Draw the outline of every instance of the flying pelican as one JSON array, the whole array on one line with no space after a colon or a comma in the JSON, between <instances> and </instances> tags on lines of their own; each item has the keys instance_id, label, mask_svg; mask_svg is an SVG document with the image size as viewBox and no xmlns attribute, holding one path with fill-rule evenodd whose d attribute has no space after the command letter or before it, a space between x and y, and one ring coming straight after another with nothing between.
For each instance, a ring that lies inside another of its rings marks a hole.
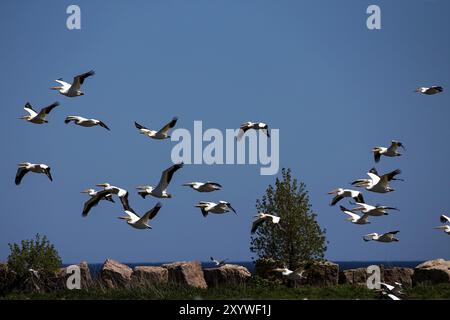
<instances>
[{"instance_id":1,"label":"flying pelican","mask_svg":"<svg viewBox=\"0 0 450 320\"><path fill-rule=\"evenodd\" d=\"M375 147L371 150L374 154L374 156L375 162L379 162L382 155L388 157L395 157L403 155L396 150L400 147L404 150L406 150L403 144L403 143L393 140L392 139L391 144L388 148L384 147Z\"/></svg>"},{"instance_id":2,"label":"flying pelican","mask_svg":"<svg viewBox=\"0 0 450 320\"><path fill-rule=\"evenodd\" d=\"M48 165L44 164L34 164L27 162L23 162L25 163L20 163L16 175L15 180L15 184L18 185L20 184L24 176L29 172L39 173L43 173L51 180L49 181L53 181L51 173L51 169Z\"/></svg>"},{"instance_id":3,"label":"flying pelican","mask_svg":"<svg viewBox=\"0 0 450 320\"><path fill-rule=\"evenodd\" d=\"M369 215L368 214L364 214L361 216L358 215L353 212L342 206L340 206L341 211L349 216L349 217L347 220L354 224L362 225L366 224L370 224L370 222L368 220Z\"/></svg>"},{"instance_id":4,"label":"flying pelican","mask_svg":"<svg viewBox=\"0 0 450 320\"><path fill-rule=\"evenodd\" d=\"M363 235L363 240L367 242L372 240L373 241L383 242L385 243L396 242L400 241L398 239L393 236L399 232L400 231L392 231L390 232L385 233L381 235L380 235L377 233L371 233L364 236Z\"/></svg>"},{"instance_id":5,"label":"flying pelican","mask_svg":"<svg viewBox=\"0 0 450 320\"><path fill-rule=\"evenodd\" d=\"M24 107L24 110L28 112L30 114L19 118L35 124L39 124L48 123L47 119L46 121L46 116L56 107L60 105L59 102L55 102L52 104L48 106L41 109L39 113L36 112L33 108L29 102L27 102Z\"/></svg>"},{"instance_id":6,"label":"flying pelican","mask_svg":"<svg viewBox=\"0 0 450 320\"><path fill-rule=\"evenodd\" d=\"M206 181L208 182L192 182L183 184L183 186L187 186L199 192L210 192L218 190L219 190L223 187L219 184L214 182Z\"/></svg>"},{"instance_id":7,"label":"flying pelican","mask_svg":"<svg viewBox=\"0 0 450 320\"><path fill-rule=\"evenodd\" d=\"M446 223L450 223L450 217L449 217L445 215L441 215L440 218L441 223L445 224L434 228L435 229L443 230L446 234L450 235L450 225Z\"/></svg>"},{"instance_id":8,"label":"flying pelican","mask_svg":"<svg viewBox=\"0 0 450 320\"><path fill-rule=\"evenodd\" d=\"M123 208L126 211L131 209L129 205L128 198L128 191L124 189L111 185L108 183L104 183L96 185L99 187L103 187L103 190L97 191L96 195L92 197L87 201L85 202L82 214L84 218L87 216L92 207L97 205L102 199L109 195L115 194L120 198Z\"/></svg>"},{"instance_id":9,"label":"flying pelican","mask_svg":"<svg viewBox=\"0 0 450 320\"><path fill-rule=\"evenodd\" d=\"M110 130L106 124L99 120L95 119L90 119L84 118L80 116L67 116L64 122L67 124L71 122L71 121L75 123L77 125L85 127L92 127L98 125L108 130Z\"/></svg>"},{"instance_id":10,"label":"flying pelican","mask_svg":"<svg viewBox=\"0 0 450 320\"><path fill-rule=\"evenodd\" d=\"M383 295L388 297L392 300L402 300L398 297L404 295L404 294L402 290L402 284L398 282L394 282L394 286L386 283L380 282L381 292Z\"/></svg>"},{"instance_id":11,"label":"flying pelican","mask_svg":"<svg viewBox=\"0 0 450 320\"><path fill-rule=\"evenodd\" d=\"M151 229L152 227L148 224L149 220L152 220L157 214L162 206L163 205L159 202L155 205L156 206L147 212L141 217L138 216L133 209L129 208L130 209L123 211L128 215L123 217L119 217L119 219L126 220L127 223L134 228L139 229Z\"/></svg>"},{"instance_id":12,"label":"flying pelican","mask_svg":"<svg viewBox=\"0 0 450 320\"><path fill-rule=\"evenodd\" d=\"M178 170L183 167L184 163L178 163L180 164L175 164L163 171L159 182L156 187L150 186L138 186L137 189L139 190L138 193L144 200L147 195L151 195L158 198L172 198L172 195L167 192L167 188L172 178L174 173Z\"/></svg>"},{"instance_id":13,"label":"flying pelican","mask_svg":"<svg viewBox=\"0 0 450 320\"><path fill-rule=\"evenodd\" d=\"M205 218L209 213L220 214L221 214L232 211L236 214L238 214L236 212L229 202L223 201L219 201L218 203L201 201L194 207L200 208L203 215Z\"/></svg>"},{"instance_id":14,"label":"flying pelican","mask_svg":"<svg viewBox=\"0 0 450 320\"><path fill-rule=\"evenodd\" d=\"M378 177L378 173L371 172L374 168L366 174L371 178L369 179L359 179L351 183L358 187L365 187L366 190L378 193L386 193L395 191L396 190L390 187L389 182L393 180L404 181L401 179L395 178L396 175L401 174L401 170L398 169Z\"/></svg>"},{"instance_id":15,"label":"flying pelican","mask_svg":"<svg viewBox=\"0 0 450 320\"><path fill-rule=\"evenodd\" d=\"M210 259L216 266L216 267L220 268L222 266L226 265L226 261L229 259L220 260L220 261L215 259L212 257L210 257Z\"/></svg>"},{"instance_id":16,"label":"flying pelican","mask_svg":"<svg viewBox=\"0 0 450 320\"><path fill-rule=\"evenodd\" d=\"M439 93L443 91L443 87L439 86L432 86L430 87L420 87L415 90L415 92L416 92L428 95L433 95Z\"/></svg>"},{"instance_id":17,"label":"flying pelican","mask_svg":"<svg viewBox=\"0 0 450 320\"><path fill-rule=\"evenodd\" d=\"M358 191L347 189L339 188L327 193L336 195L332 200L331 204L329 205L333 206L341 200L346 197L350 197L354 199L356 202L365 203L362 193Z\"/></svg>"},{"instance_id":18,"label":"flying pelican","mask_svg":"<svg viewBox=\"0 0 450 320\"><path fill-rule=\"evenodd\" d=\"M250 122L246 122L241 125L237 136L236 138L239 140L241 140L244 135L248 130L252 129L256 130L260 130L268 136L266 137L270 137L269 129L267 124L260 122L252 122L248 121Z\"/></svg>"},{"instance_id":19,"label":"flying pelican","mask_svg":"<svg viewBox=\"0 0 450 320\"><path fill-rule=\"evenodd\" d=\"M143 126L136 122L135 123L136 128L138 129L140 133L145 135L151 138L160 140L170 138L169 134L168 136L168 131L176 125L178 119L179 118L175 117L173 119L158 131L152 130L149 129Z\"/></svg>"},{"instance_id":20,"label":"flying pelican","mask_svg":"<svg viewBox=\"0 0 450 320\"><path fill-rule=\"evenodd\" d=\"M281 218L278 216L267 214L261 212L253 217L258 218L253 222L252 226L251 233L254 234L259 226L266 221L271 220L272 223L277 224L279 223Z\"/></svg>"},{"instance_id":21,"label":"flying pelican","mask_svg":"<svg viewBox=\"0 0 450 320\"><path fill-rule=\"evenodd\" d=\"M350 211L354 212L361 211L361 212L370 216L379 216L388 215L388 210L394 210L399 211L399 209L392 207L378 205L374 206L363 203L357 203L351 203L359 206L357 207L356 207L350 210Z\"/></svg>"},{"instance_id":22,"label":"flying pelican","mask_svg":"<svg viewBox=\"0 0 450 320\"><path fill-rule=\"evenodd\" d=\"M298 281L299 280L306 279L306 276L304 276L304 272L306 272L302 269L298 269L294 271L291 270L286 267L282 268L277 268L270 270L273 272L280 272L282 275L283 276L290 280Z\"/></svg>"},{"instance_id":23,"label":"flying pelican","mask_svg":"<svg viewBox=\"0 0 450 320\"><path fill-rule=\"evenodd\" d=\"M84 190L80 192L83 193L85 193L89 195L91 198L95 196L96 196L97 193L98 192L91 188L89 188ZM113 199L111 194L107 194L106 196L101 199L102 200L106 200L115 203L115 201Z\"/></svg>"},{"instance_id":24,"label":"flying pelican","mask_svg":"<svg viewBox=\"0 0 450 320\"><path fill-rule=\"evenodd\" d=\"M84 93L80 90L81 86L86 78L95 74L95 73L92 69L91 71L78 75L73 78L73 80L72 84L70 84L62 80L62 78L55 80L57 82L62 86L58 86L52 87L50 89L59 91L59 93L68 97L75 97L84 95Z\"/></svg>"}]
</instances>

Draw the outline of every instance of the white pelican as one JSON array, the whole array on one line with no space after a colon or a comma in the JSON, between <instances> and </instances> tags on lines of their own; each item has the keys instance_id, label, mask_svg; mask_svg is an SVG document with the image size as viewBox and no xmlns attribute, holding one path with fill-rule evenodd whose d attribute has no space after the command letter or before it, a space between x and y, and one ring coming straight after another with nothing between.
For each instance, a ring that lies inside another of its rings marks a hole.
<instances>
[{"instance_id":1,"label":"white pelican","mask_svg":"<svg viewBox=\"0 0 450 320\"><path fill-rule=\"evenodd\" d=\"M398 282L393 283L396 285L390 285L386 283L380 282L381 292L384 295L388 297L392 300L402 300L398 297L404 295L402 291L402 284Z\"/></svg>"},{"instance_id":2,"label":"white pelican","mask_svg":"<svg viewBox=\"0 0 450 320\"><path fill-rule=\"evenodd\" d=\"M267 214L261 212L253 217L258 218L253 222L252 226L251 233L254 234L259 226L266 221L271 220L272 223L277 224L279 223L281 218L278 216Z\"/></svg>"},{"instance_id":3,"label":"white pelican","mask_svg":"<svg viewBox=\"0 0 450 320\"><path fill-rule=\"evenodd\" d=\"M221 268L219 267L226 265L226 261L229 259L220 260L220 261L215 259L212 257L210 257L210 259L216 266L217 267Z\"/></svg>"},{"instance_id":4,"label":"white pelican","mask_svg":"<svg viewBox=\"0 0 450 320\"><path fill-rule=\"evenodd\" d=\"M201 201L194 207L200 208L202 213L205 218L209 213L220 214L226 213L232 211L236 214L238 214L236 212L229 202L223 201L219 201L218 203Z\"/></svg>"},{"instance_id":5,"label":"white pelican","mask_svg":"<svg viewBox=\"0 0 450 320\"><path fill-rule=\"evenodd\" d=\"M81 193L85 193L89 195L91 198L97 195L97 191L91 188L89 188L82 191L81 192ZM115 201L113 199L111 194L109 194L107 195L100 200L104 200L109 201L115 203Z\"/></svg>"},{"instance_id":6,"label":"white pelican","mask_svg":"<svg viewBox=\"0 0 450 320\"><path fill-rule=\"evenodd\" d=\"M171 137L168 135L168 131L175 126L178 119L179 118L175 117L173 119L158 131L152 130L149 129L143 126L136 122L135 123L136 128L138 129L140 133L145 135L151 138L160 140L161 139L167 139Z\"/></svg>"},{"instance_id":7,"label":"white pelican","mask_svg":"<svg viewBox=\"0 0 450 320\"><path fill-rule=\"evenodd\" d=\"M350 211L354 212L361 211L361 212L370 216L379 216L388 215L388 210L394 210L399 211L399 209L392 207L378 205L374 206L363 203L358 203L357 201L356 205L358 205L358 207L356 207L350 210ZM356 203L351 203L354 204Z\"/></svg>"},{"instance_id":8,"label":"white pelican","mask_svg":"<svg viewBox=\"0 0 450 320\"><path fill-rule=\"evenodd\" d=\"M95 73L92 69L91 71L78 75L73 78L73 80L72 84L70 84L62 80L62 78L55 80L57 82L62 86L58 86L52 87L50 89L59 91L59 93L68 97L75 97L84 95L84 93L80 90L81 86L86 78L95 74Z\"/></svg>"},{"instance_id":9,"label":"white pelican","mask_svg":"<svg viewBox=\"0 0 450 320\"><path fill-rule=\"evenodd\" d=\"M99 120L95 119L90 119L84 118L80 116L67 116L64 122L67 124L71 122L73 122L77 125L85 127L92 127L98 125L108 130L110 130L108 126L106 124Z\"/></svg>"},{"instance_id":10,"label":"white pelican","mask_svg":"<svg viewBox=\"0 0 450 320\"><path fill-rule=\"evenodd\" d=\"M403 144L403 143L393 140L392 139L391 144L388 148L384 147L375 147L371 150L374 154L374 156L375 162L379 162L382 155L388 157L397 157L403 155L396 150L400 147L404 150L406 150Z\"/></svg>"},{"instance_id":11,"label":"white pelican","mask_svg":"<svg viewBox=\"0 0 450 320\"><path fill-rule=\"evenodd\" d=\"M144 200L147 195L151 195L158 198L172 198L172 195L167 192L167 188L172 178L174 173L178 170L183 167L183 163L179 163L174 165L163 171L159 182L156 187L150 186L137 186L138 191L139 196L140 194Z\"/></svg>"},{"instance_id":12,"label":"white pelican","mask_svg":"<svg viewBox=\"0 0 450 320\"><path fill-rule=\"evenodd\" d=\"M214 182L206 181L208 182L192 182L183 184L183 186L187 186L199 192L212 192L218 190L219 190L223 187L219 184Z\"/></svg>"},{"instance_id":13,"label":"white pelican","mask_svg":"<svg viewBox=\"0 0 450 320\"><path fill-rule=\"evenodd\" d=\"M351 183L358 187L365 187L366 190L378 193L386 193L395 191L395 189L391 188L389 184L390 181L395 180L400 181L404 180L395 178L396 175L401 174L401 170L397 169L381 176L380 177L374 168L366 174L371 178L369 179L359 179ZM375 173L373 173L373 169Z\"/></svg>"},{"instance_id":14,"label":"white pelican","mask_svg":"<svg viewBox=\"0 0 450 320\"><path fill-rule=\"evenodd\" d=\"M333 206L341 200L346 197L350 197L354 199L356 202L365 203L362 193L358 191L347 189L339 188L327 193L336 195L332 200L331 204L329 205Z\"/></svg>"},{"instance_id":15,"label":"white pelican","mask_svg":"<svg viewBox=\"0 0 450 320\"><path fill-rule=\"evenodd\" d=\"M428 95L433 95L439 93L443 91L443 87L439 86L432 86L430 87L420 87L415 90L415 92L416 92Z\"/></svg>"},{"instance_id":16,"label":"white pelican","mask_svg":"<svg viewBox=\"0 0 450 320\"><path fill-rule=\"evenodd\" d=\"M44 164L34 164L27 162L23 162L25 163L20 163L16 175L15 180L15 184L18 185L20 184L24 176L29 172L38 173L42 173L46 175L50 180L51 181L53 181L51 173L51 169L48 165Z\"/></svg>"},{"instance_id":17,"label":"white pelican","mask_svg":"<svg viewBox=\"0 0 450 320\"><path fill-rule=\"evenodd\" d=\"M447 223L450 223L450 217L449 217L445 215L441 215L440 218L441 223L445 224L434 228L435 229L443 230L446 234L450 235L450 224Z\"/></svg>"},{"instance_id":18,"label":"white pelican","mask_svg":"<svg viewBox=\"0 0 450 320\"><path fill-rule=\"evenodd\" d=\"M342 206L340 206L341 211L349 216L349 217L347 220L354 224L362 225L366 224L370 224L370 222L368 220L369 215L368 214L364 214L361 216Z\"/></svg>"},{"instance_id":19,"label":"white pelican","mask_svg":"<svg viewBox=\"0 0 450 320\"><path fill-rule=\"evenodd\" d=\"M147 212L141 217L140 217L135 213L133 209L129 208L130 209L123 211L128 215L124 217L119 217L119 219L121 219L126 220L127 224L134 228L139 229L151 229L152 227L148 224L149 220L152 220L157 214L162 206L163 205L159 202L155 205L156 206Z\"/></svg>"},{"instance_id":20,"label":"white pelican","mask_svg":"<svg viewBox=\"0 0 450 320\"><path fill-rule=\"evenodd\" d=\"M98 187L103 187L103 190L97 191L96 195L92 197L86 202L85 202L82 214L85 218L87 216L92 207L98 205L99 201L106 197L106 196L114 194L118 196L120 199L124 210L132 210L129 205L128 198L128 191L124 189L111 185L108 183L103 183L101 184L97 184Z\"/></svg>"},{"instance_id":21,"label":"white pelican","mask_svg":"<svg viewBox=\"0 0 450 320\"><path fill-rule=\"evenodd\" d=\"M294 271L291 270L286 267L282 268L277 268L270 270L273 272L280 272L282 275L283 276L290 280L298 281L299 280L306 279L306 276L304 276L304 272L306 272L302 269L298 269Z\"/></svg>"},{"instance_id":22,"label":"white pelican","mask_svg":"<svg viewBox=\"0 0 450 320\"><path fill-rule=\"evenodd\" d=\"M375 241L387 243L394 242L398 242L399 240L393 236L399 232L400 231L392 231L380 235L377 233L371 233L364 236L363 235L363 240L367 242L370 241Z\"/></svg>"},{"instance_id":23,"label":"white pelican","mask_svg":"<svg viewBox=\"0 0 450 320\"><path fill-rule=\"evenodd\" d=\"M36 112L33 108L29 102L28 101L25 105L24 110L28 112L30 114L29 115L19 118L35 124L39 124L48 123L47 119L46 121L46 116L56 107L60 105L59 102L55 102L52 104L48 106L41 109L39 113Z\"/></svg>"},{"instance_id":24,"label":"white pelican","mask_svg":"<svg viewBox=\"0 0 450 320\"><path fill-rule=\"evenodd\" d=\"M236 138L239 140L241 140L244 135L248 130L252 129L256 130L260 130L268 136L266 137L270 137L269 129L267 124L260 122L252 122L248 121L250 122L246 122L241 125L237 136Z\"/></svg>"}]
</instances>

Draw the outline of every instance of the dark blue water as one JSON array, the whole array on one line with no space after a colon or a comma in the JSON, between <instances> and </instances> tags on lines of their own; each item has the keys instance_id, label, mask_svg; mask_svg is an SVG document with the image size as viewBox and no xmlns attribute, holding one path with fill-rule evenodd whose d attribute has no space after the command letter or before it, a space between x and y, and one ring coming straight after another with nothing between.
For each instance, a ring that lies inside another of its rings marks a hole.
<instances>
[{"instance_id":1,"label":"dark blue water","mask_svg":"<svg viewBox=\"0 0 450 320\"><path fill-rule=\"evenodd\" d=\"M387 268L394 267L402 267L413 268L423 262L423 261L362 261L338 261L334 263L338 263L340 271L349 269L360 268L365 268L371 265L383 265ZM89 264L90 271L93 277L96 278L100 272L103 264L101 263L94 264ZM254 270L254 266L253 262L249 261L239 262L229 262L230 264L234 264L243 266L247 268L252 274ZM124 263L131 268L138 266L159 266L166 262L160 262L156 263ZM208 268L216 266L210 262L202 262L202 268Z\"/></svg>"}]
</instances>

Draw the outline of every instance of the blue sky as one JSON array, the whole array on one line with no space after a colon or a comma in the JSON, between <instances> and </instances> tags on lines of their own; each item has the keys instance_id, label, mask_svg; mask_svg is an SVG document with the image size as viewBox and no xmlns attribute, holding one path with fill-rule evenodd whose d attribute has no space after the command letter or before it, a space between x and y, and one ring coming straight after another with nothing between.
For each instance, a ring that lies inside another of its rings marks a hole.
<instances>
[{"instance_id":1,"label":"blue sky","mask_svg":"<svg viewBox=\"0 0 450 320\"><path fill-rule=\"evenodd\" d=\"M142 213L157 202L155 198L140 199L134 189L137 185L158 183L161 171L171 165L170 153L175 142L149 140L137 133L133 121L158 128L175 116L179 117L178 127L192 130L194 120L202 120L204 128L235 128L245 121L263 121L280 130L280 166L292 168L294 175L306 183L321 226L327 229L328 249L326 257L332 260L418 260L441 257L450 259L450 238L432 227L439 225L438 216L450 208L448 176L450 99L447 90L436 96L422 96L412 92L417 86L438 84L450 89L450 38L449 1L401 1L199 1L77 1L82 13L82 30L69 31L66 27L66 9L73 1L3 1L0 9L1 127L0 185L2 193L0 208L0 261L8 256L7 243L33 237L35 233L45 234L56 246L65 262L89 261L100 262L107 258L129 262L207 259L210 255L237 260L250 260L250 227L256 199L262 196L267 185L274 182L276 176L261 176L256 165L187 165L175 175L170 190L174 198L166 200L150 231L134 230L116 218L122 214L120 204L105 203L93 209L88 219L81 218L82 206L86 198L80 191L95 184L107 181L130 190L130 202L136 211ZM400 168L406 181L395 183L396 192L387 195L365 194L367 202L398 206L402 211L381 218L373 218L370 226L356 226L349 223L337 207L329 207L329 191L364 175L374 164L370 149L377 145L387 145L393 138L404 142L407 148L404 157L382 160L377 169L382 172ZM68 98L48 89L59 76L70 81L74 75L92 69L97 73L84 84L85 97ZM50 124L38 126L19 120L27 100L38 108L57 100L62 104L49 115ZM39 175L27 175L19 187L14 185L16 164L23 161L49 164L53 169L54 183ZM229 200L239 213L204 219L194 205L199 200L223 200ZM400 242L389 245L362 242L361 234L399 229ZM65 125L63 121L68 114L102 119L112 130ZM200 194L179 185L194 180L219 181L225 189L213 194ZM371 31L366 28L366 7L377 3L382 9L382 30Z\"/></svg>"}]
</instances>

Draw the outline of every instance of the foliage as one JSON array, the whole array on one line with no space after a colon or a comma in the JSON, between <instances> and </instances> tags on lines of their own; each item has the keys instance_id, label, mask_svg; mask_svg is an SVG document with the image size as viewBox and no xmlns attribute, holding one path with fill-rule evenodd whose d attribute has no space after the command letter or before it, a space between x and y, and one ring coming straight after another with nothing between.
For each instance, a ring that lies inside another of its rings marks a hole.
<instances>
[{"instance_id":1,"label":"foliage","mask_svg":"<svg viewBox=\"0 0 450 320\"><path fill-rule=\"evenodd\" d=\"M10 254L8 257L8 268L16 272L19 277L26 277L26 275L30 273L30 269L37 271L41 275L50 275L57 271L61 266L61 259L56 249L48 240L46 236L41 237L38 233L33 240L22 240L21 245L15 244L9 244Z\"/></svg>"},{"instance_id":2,"label":"foliage","mask_svg":"<svg viewBox=\"0 0 450 320\"><path fill-rule=\"evenodd\" d=\"M269 185L264 196L257 200L256 207L258 211L282 217L279 224L265 223L260 226L251 240L251 245L250 250L257 254L258 259L273 259L282 266L285 266L291 269L296 269L304 262L323 259L327 244L325 236L326 230L320 228L316 220L317 215L312 210L305 184L292 177L290 169L282 168L282 179L276 178L275 186Z\"/></svg>"}]
</instances>

